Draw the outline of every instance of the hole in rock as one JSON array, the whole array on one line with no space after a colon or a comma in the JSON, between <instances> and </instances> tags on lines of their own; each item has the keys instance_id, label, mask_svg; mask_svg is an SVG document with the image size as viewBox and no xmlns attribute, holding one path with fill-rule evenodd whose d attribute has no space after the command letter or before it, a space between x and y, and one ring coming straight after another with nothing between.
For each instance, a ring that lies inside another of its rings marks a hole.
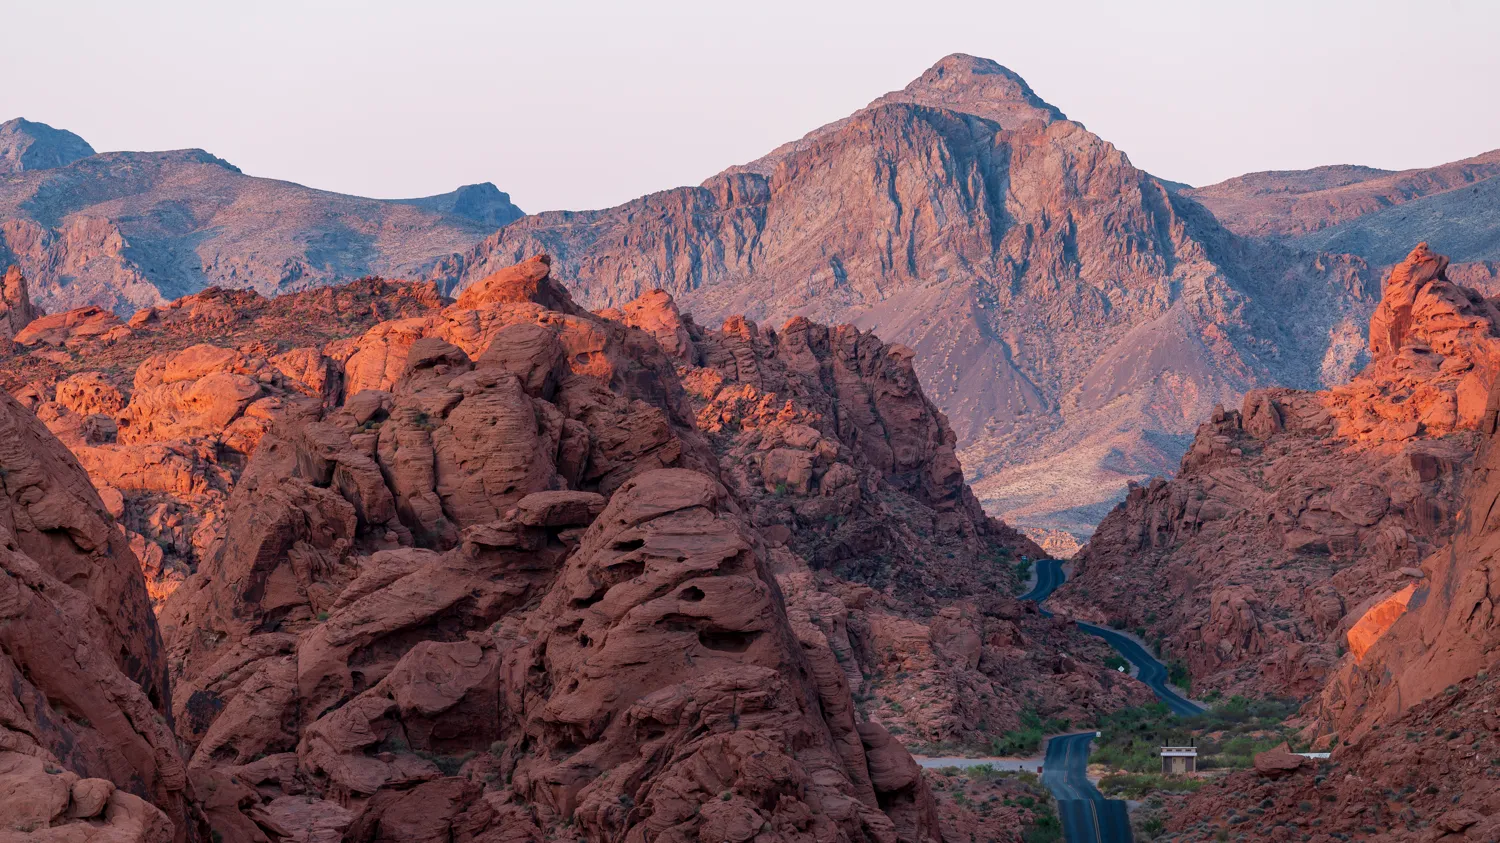
<instances>
[{"instance_id":1,"label":"hole in rock","mask_svg":"<svg viewBox=\"0 0 1500 843\"><path fill-rule=\"evenodd\" d=\"M762 633L757 631L743 632L739 631L716 629L704 629L699 631L698 636L700 643L707 649L723 652L742 653L746 651Z\"/></svg>"},{"instance_id":2,"label":"hole in rock","mask_svg":"<svg viewBox=\"0 0 1500 843\"><path fill-rule=\"evenodd\" d=\"M695 586L690 586L682 591L679 595L679 599L689 602L697 602L705 598L705 593L699 588Z\"/></svg>"}]
</instances>

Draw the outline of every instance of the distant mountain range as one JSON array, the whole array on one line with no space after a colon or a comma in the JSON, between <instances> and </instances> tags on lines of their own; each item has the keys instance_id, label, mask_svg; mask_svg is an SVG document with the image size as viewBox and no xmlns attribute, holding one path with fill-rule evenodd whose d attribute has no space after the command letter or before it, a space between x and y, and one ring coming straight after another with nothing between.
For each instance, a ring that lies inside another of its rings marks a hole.
<instances>
[{"instance_id":1,"label":"distant mountain range","mask_svg":"<svg viewBox=\"0 0 1500 843\"><path fill-rule=\"evenodd\" d=\"M1141 171L1119 150L1040 98L1018 75L988 59L952 54L900 91L701 184L654 193L612 209L523 215L492 185L403 202L358 199L247 176L204 152L116 153L70 160L80 150L35 158L69 162L0 177L0 218L5 242L47 306L99 303L120 309L215 283L278 292L365 273L436 278L450 292L540 251L554 256L554 273L589 307L617 306L655 287L665 288L702 322L742 313L774 327L794 314L877 329L883 339L911 346L927 393L950 416L966 468L985 504L1014 524L1086 535L1132 481L1175 469L1198 424L1217 403L1235 404L1246 390L1268 384L1314 389L1345 380L1364 363L1364 329L1379 296L1379 273L1423 238L1463 262L1452 271L1478 288L1494 277L1500 207L1494 201L1500 151L1438 168L1398 173L1351 165L1247 176L1195 189Z\"/></svg>"},{"instance_id":2,"label":"distant mountain range","mask_svg":"<svg viewBox=\"0 0 1500 843\"><path fill-rule=\"evenodd\" d=\"M19 118L0 125L0 265L20 264L38 301L52 311L94 303L125 313L215 285L248 288L270 294L371 274L399 277L427 275L438 261L466 248L522 214L493 184L470 185L448 194L409 200L379 200L349 196L246 175L229 163L201 150L96 153L78 135Z\"/></svg>"}]
</instances>

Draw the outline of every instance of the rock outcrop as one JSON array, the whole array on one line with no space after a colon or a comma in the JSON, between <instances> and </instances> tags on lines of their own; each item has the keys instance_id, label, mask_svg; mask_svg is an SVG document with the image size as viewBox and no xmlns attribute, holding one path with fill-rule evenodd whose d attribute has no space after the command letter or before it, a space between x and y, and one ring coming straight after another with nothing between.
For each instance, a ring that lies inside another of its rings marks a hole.
<instances>
[{"instance_id":1,"label":"rock outcrop","mask_svg":"<svg viewBox=\"0 0 1500 843\"><path fill-rule=\"evenodd\" d=\"M326 355L379 321L429 310L444 303L430 286L366 282L267 300L253 293L212 290L137 313L126 326L108 312L91 308L37 319L0 353L0 381L33 410L82 462L110 512L119 519L144 570L152 600L159 603L190 573L223 527L223 507L249 455L272 422L283 417L312 419L342 396L342 372L338 360ZM211 336L218 345L201 342Z\"/></svg>"},{"instance_id":2,"label":"rock outcrop","mask_svg":"<svg viewBox=\"0 0 1500 843\"><path fill-rule=\"evenodd\" d=\"M1317 393L1277 389L1250 392L1240 411L1219 411L1201 428L1176 478L1133 488L1125 502L1105 519L1079 559L1079 573L1058 595L1059 602L1099 606L1105 617L1159 640L1165 656L1183 663L1198 688L1304 697L1318 692L1341 665L1357 663L1407 604L1401 595L1426 594L1434 572L1422 560L1445 543L1463 503L1459 494L1468 471L1489 392L1500 369L1500 311L1487 299L1446 279L1446 261L1421 244L1390 274L1370 328L1371 365L1348 384Z\"/></svg>"},{"instance_id":3,"label":"rock outcrop","mask_svg":"<svg viewBox=\"0 0 1500 843\"><path fill-rule=\"evenodd\" d=\"M920 393L907 354L858 331L797 323L778 334L735 323L760 339L700 330L662 295L598 316L576 306L540 257L496 273L456 301L375 324L353 340L332 340L321 353L337 362L344 388L301 412L271 415L232 486L215 539L161 611L173 672L178 733L191 750L190 777L218 782L224 796L204 813L224 835L322 834L356 840L539 840L566 827L586 839L938 840L938 808L909 754L851 690L861 648L880 639L848 630L853 617L892 626L921 606L941 608L978 581L1014 584L1008 560L1037 549L983 514L962 480L945 420ZM136 396L258 365L235 353L193 348L140 363L131 386ZM1011 637L990 652L963 627L990 623L945 608L928 645L934 676L955 659L979 674L978 653L1005 662L1024 625L1016 605ZM902 569L912 553L945 549L959 570L865 577L849 567L852 535L827 517L843 516ZM88 409L115 401L91 379L66 380L56 398ZM1072 706L1110 676L1081 667ZM727 431L733 400L763 408ZM1124 687L1097 694L1100 706L1129 701ZM276 378L248 377L260 390L277 387ZM858 612L840 604L839 592L863 602ZM1019 702L994 688L1013 715Z\"/></svg>"},{"instance_id":4,"label":"rock outcrop","mask_svg":"<svg viewBox=\"0 0 1500 843\"><path fill-rule=\"evenodd\" d=\"M38 420L7 394L0 399L0 642L0 838L60 841L94 839L157 843L198 839L187 799L190 789L171 725L167 665L136 558L81 468Z\"/></svg>"},{"instance_id":5,"label":"rock outcrop","mask_svg":"<svg viewBox=\"0 0 1500 843\"><path fill-rule=\"evenodd\" d=\"M0 281L0 342L12 339L38 317L44 315L43 311L31 302L27 282L19 268L13 266L6 270Z\"/></svg>"}]
</instances>

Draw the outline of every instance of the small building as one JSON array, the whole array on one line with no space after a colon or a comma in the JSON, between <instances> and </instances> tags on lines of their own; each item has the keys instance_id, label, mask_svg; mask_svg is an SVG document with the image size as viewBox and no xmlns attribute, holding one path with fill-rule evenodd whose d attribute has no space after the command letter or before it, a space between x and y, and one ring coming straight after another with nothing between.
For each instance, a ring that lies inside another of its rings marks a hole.
<instances>
[{"instance_id":1,"label":"small building","mask_svg":"<svg viewBox=\"0 0 1500 843\"><path fill-rule=\"evenodd\" d=\"M1162 761L1162 773L1168 775L1177 775L1194 773L1196 769L1196 763L1197 751L1195 746L1163 746L1159 748Z\"/></svg>"}]
</instances>

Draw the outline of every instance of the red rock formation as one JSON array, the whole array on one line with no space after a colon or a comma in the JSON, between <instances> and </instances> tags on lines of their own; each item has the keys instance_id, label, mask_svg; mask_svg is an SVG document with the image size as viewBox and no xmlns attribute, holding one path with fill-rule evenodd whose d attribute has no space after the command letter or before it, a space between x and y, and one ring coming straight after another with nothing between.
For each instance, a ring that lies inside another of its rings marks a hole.
<instances>
[{"instance_id":1,"label":"red rock formation","mask_svg":"<svg viewBox=\"0 0 1500 843\"><path fill-rule=\"evenodd\" d=\"M720 459L696 428L692 407L662 346L641 330L576 309L537 260L495 277L449 308L370 329L345 355L346 383L364 385L315 422L280 415L256 447L226 506L227 530L162 612L177 680L179 733L193 748L193 774L235 781L239 796L219 805L215 828L319 828L357 840L538 839L566 822L588 839L937 839L936 810L907 753L878 725L860 722L847 680L826 640L787 602L778 573L792 552L765 541L743 498L720 482ZM871 450L907 487L956 512L970 512L949 471L922 470L945 447L942 435L913 453L895 431Z\"/></svg>"},{"instance_id":2,"label":"red rock formation","mask_svg":"<svg viewBox=\"0 0 1500 843\"><path fill-rule=\"evenodd\" d=\"M1142 688L1103 668L1104 646L1011 600L1018 557L1041 551L982 512L963 480L946 420L921 393L908 351L857 330L795 320L778 333L737 319L718 332L699 329L661 292L597 316L576 307L540 257L496 273L452 304L417 289L369 283L269 302L249 294L210 292L136 315L125 334L74 341L96 369L19 350L33 380L15 388L81 457L111 509L124 515L162 611L171 651L178 734L187 742L198 815L229 840L314 833L367 841L510 833L529 840L571 822L590 839L730 837L765 826L786 839L933 839L939 826L935 805L900 740L984 743L1016 725L1023 707L1070 720L1146 699ZM1020 815L1004 814L985 827L1015 826ZM211 325L221 345L194 344Z\"/></svg>"},{"instance_id":3,"label":"red rock formation","mask_svg":"<svg viewBox=\"0 0 1500 843\"><path fill-rule=\"evenodd\" d=\"M1363 651L1375 619L1351 633L1370 608L1415 581L1422 590L1430 573L1417 566L1445 539L1460 505L1458 494L1472 451L1481 408L1500 367L1500 311L1481 296L1446 280L1445 261L1421 244L1389 277L1371 328L1372 363L1349 384L1318 393L1268 389L1247 394L1242 411L1220 411L1201 428L1177 478L1134 488L1125 502L1105 519L1079 559L1079 574L1059 593L1059 601L1099 606L1107 618L1160 638L1165 656L1183 661L1198 686L1262 694L1305 696L1319 691L1352 641Z\"/></svg>"},{"instance_id":4,"label":"red rock formation","mask_svg":"<svg viewBox=\"0 0 1500 843\"><path fill-rule=\"evenodd\" d=\"M171 702L166 663L136 559L79 465L37 419L8 395L0 395L0 610L0 794L0 835L30 833L26 839L67 840L105 838L130 841L186 840L195 833L187 808L188 783L167 715Z\"/></svg>"},{"instance_id":5,"label":"red rock formation","mask_svg":"<svg viewBox=\"0 0 1500 843\"><path fill-rule=\"evenodd\" d=\"M1337 746L1330 760L1318 761L1278 753L1278 762L1267 770L1258 756L1256 770L1234 774L1206 785L1172 813L1167 827L1178 841L1222 840L1239 834L1250 840L1313 841L1356 840L1372 843L1415 843L1419 841L1488 841L1500 839L1500 784L1495 777L1493 760L1500 757L1500 722L1493 705L1500 691L1499 676L1480 673L1456 682L1440 693L1388 719L1353 745Z\"/></svg>"},{"instance_id":6,"label":"red rock formation","mask_svg":"<svg viewBox=\"0 0 1500 843\"><path fill-rule=\"evenodd\" d=\"M1389 611L1384 634L1370 642L1358 659L1347 661L1325 689L1316 706L1316 730L1335 733L1347 742L1369 739L1369 733L1393 721L1409 709L1495 667L1494 652L1500 641L1500 621L1492 592L1493 566L1494 503L1500 493L1495 484L1500 457L1494 438L1500 433L1500 396L1493 390L1479 428L1483 437L1464 494L1464 507L1457 515L1457 531L1449 544L1424 560L1422 570L1426 576L1411 593L1402 612Z\"/></svg>"},{"instance_id":7,"label":"red rock formation","mask_svg":"<svg viewBox=\"0 0 1500 843\"><path fill-rule=\"evenodd\" d=\"M269 301L254 294L213 290L135 314L128 328L73 336L69 341L78 354L58 354L43 344L0 352L0 380L37 412L83 463L111 512L122 521L145 570L152 600L159 603L191 570L222 527L222 508L245 460L272 421L284 416L311 417L340 397L342 384L341 368L321 347L360 333L379 320L427 309L443 303L431 287L368 281ZM221 345L201 344L210 335Z\"/></svg>"},{"instance_id":8,"label":"red rock formation","mask_svg":"<svg viewBox=\"0 0 1500 843\"><path fill-rule=\"evenodd\" d=\"M25 327L44 313L40 308L32 304L27 283L18 266L10 266L0 280L0 342L11 339Z\"/></svg>"},{"instance_id":9,"label":"red rock formation","mask_svg":"<svg viewBox=\"0 0 1500 843\"><path fill-rule=\"evenodd\" d=\"M1005 596L1015 592L1013 565L1023 556L1039 558L1042 551L1008 527L986 516L964 483L948 422L920 390L909 350L848 326L829 328L796 318L777 332L742 319L729 319L720 330L705 330L680 314L668 294L657 290L625 306L618 316L655 336L678 359L678 370L697 409L697 422L718 455L721 474L763 533L791 551L773 554L798 634L826 643L839 657L828 669L844 672L861 711L900 734L903 740L987 747L991 740L1018 726L1023 706L1057 718L1083 721L1096 712L1148 699L1141 687L1100 668L1109 652L1100 643Z\"/></svg>"}]
</instances>

